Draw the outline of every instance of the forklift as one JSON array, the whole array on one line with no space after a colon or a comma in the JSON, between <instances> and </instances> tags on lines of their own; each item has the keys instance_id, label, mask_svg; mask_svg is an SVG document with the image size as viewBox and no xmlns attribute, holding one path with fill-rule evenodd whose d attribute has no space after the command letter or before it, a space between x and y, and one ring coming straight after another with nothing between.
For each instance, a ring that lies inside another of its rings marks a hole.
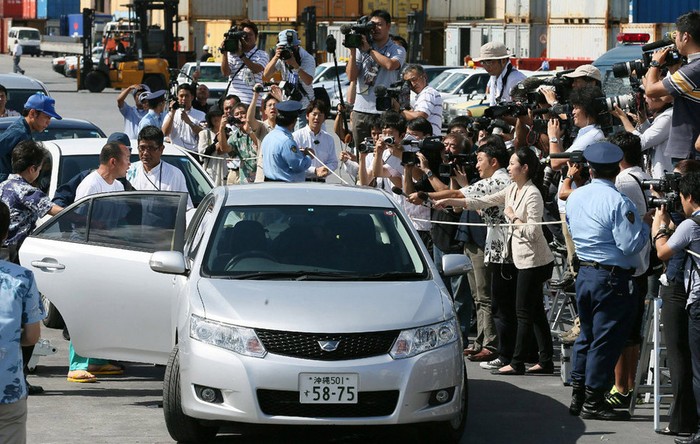
<instances>
[{"instance_id":1,"label":"forklift","mask_svg":"<svg viewBox=\"0 0 700 444\"><path fill-rule=\"evenodd\" d=\"M174 36L173 29L177 29L178 0L134 0L129 6L129 22L138 24L130 31L118 30L110 31L103 35L103 44L105 48L97 64L93 64L90 54L92 50L92 33L86 33L83 42L83 68L78 77L78 90L87 89L91 92L102 92L106 87L125 88L134 84L144 83L153 91L166 89L170 81L169 67L176 67L178 51L175 45L182 39ZM164 14L164 29L148 26L149 11L162 10ZM92 29L95 10L86 8L83 11L84 29ZM119 45L113 44L118 40L124 41ZM107 51L108 46L115 50Z\"/></svg>"}]
</instances>

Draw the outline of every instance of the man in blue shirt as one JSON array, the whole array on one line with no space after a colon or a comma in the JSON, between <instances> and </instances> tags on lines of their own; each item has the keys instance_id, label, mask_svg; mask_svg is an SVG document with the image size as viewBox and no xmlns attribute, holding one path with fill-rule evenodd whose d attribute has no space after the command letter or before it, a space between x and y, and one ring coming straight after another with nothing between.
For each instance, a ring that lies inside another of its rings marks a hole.
<instances>
[{"instance_id":1,"label":"man in blue shirt","mask_svg":"<svg viewBox=\"0 0 700 444\"><path fill-rule=\"evenodd\" d=\"M24 365L19 346L33 346L40 337L40 321L46 316L32 272L18 265L0 259L0 332L0 348L3 354L0 363L0 442L7 443L26 442L27 398L27 388L22 370ZM8 206L0 202L0 240L4 240L8 232L10 217Z\"/></svg>"},{"instance_id":2,"label":"man in blue shirt","mask_svg":"<svg viewBox=\"0 0 700 444\"><path fill-rule=\"evenodd\" d=\"M28 98L24 106L23 117L18 119L7 128L0 136L0 182L5 181L12 172L11 158L12 152L19 142L26 140L32 139L31 132L43 132L48 126L52 117L61 120L61 118L56 112L54 107L55 103L54 99L41 93L36 93Z\"/></svg>"},{"instance_id":3,"label":"man in blue shirt","mask_svg":"<svg viewBox=\"0 0 700 444\"><path fill-rule=\"evenodd\" d=\"M148 109L147 113L143 117L140 121L137 127L137 137L143 128L149 126L154 126L160 129L162 126L164 118L164 110L166 105L165 98L165 89L153 92L143 93L140 98L142 102L145 102Z\"/></svg>"},{"instance_id":4,"label":"man in blue shirt","mask_svg":"<svg viewBox=\"0 0 700 444\"><path fill-rule=\"evenodd\" d=\"M581 332L574 345L572 353L572 400L569 413L588 419L613 420L627 420L631 417L627 411L615 411L604 399L614 377L614 368L631 330L635 306L629 287L630 280L639 259L639 253L649 240L649 227L641 219L634 204L625 196L615 189L614 183L623 154L619 147L609 142L595 142L584 149L584 157L588 162L593 180L589 184L575 190L566 201L566 218L581 265L576 278L576 293Z\"/></svg>"},{"instance_id":5,"label":"man in blue shirt","mask_svg":"<svg viewBox=\"0 0 700 444\"><path fill-rule=\"evenodd\" d=\"M305 182L306 171L312 164L313 149L300 149L296 144L291 133L295 125L298 114L302 107L300 102L294 101L288 101L277 104L277 110L276 127L263 140L262 144L263 166L265 181L296 182Z\"/></svg>"}]
</instances>

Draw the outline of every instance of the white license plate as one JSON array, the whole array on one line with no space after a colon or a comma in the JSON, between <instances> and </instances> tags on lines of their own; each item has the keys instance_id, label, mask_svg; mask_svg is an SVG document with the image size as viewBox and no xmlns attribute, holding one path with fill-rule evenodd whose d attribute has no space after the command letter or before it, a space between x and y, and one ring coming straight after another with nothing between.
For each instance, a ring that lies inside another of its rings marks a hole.
<instances>
[{"instance_id":1,"label":"white license plate","mask_svg":"<svg viewBox=\"0 0 700 444\"><path fill-rule=\"evenodd\" d=\"M305 404L355 404L358 402L359 380L359 375L352 373L301 373L299 376L299 385L300 403Z\"/></svg>"}]
</instances>

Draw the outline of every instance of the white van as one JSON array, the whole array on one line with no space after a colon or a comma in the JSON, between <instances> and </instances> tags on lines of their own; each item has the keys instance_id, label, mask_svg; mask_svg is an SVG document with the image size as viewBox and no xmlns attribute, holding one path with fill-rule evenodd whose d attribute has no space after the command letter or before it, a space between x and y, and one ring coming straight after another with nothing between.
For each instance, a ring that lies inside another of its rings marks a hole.
<instances>
[{"instance_id":1,"label":"white van","mask_svg":"<svg viewBox=\"0 0 700 444\"><path fill-rule=\"evenodd\" d=\"M23 54L27 55L38 56L41 54L40 48L41 36L39 30L35 28L23 27L11 27L8 34L7 47L7 52L12 53L14 48L15 40L18 40L22 46Z\"/></svg>"}]
</instances>

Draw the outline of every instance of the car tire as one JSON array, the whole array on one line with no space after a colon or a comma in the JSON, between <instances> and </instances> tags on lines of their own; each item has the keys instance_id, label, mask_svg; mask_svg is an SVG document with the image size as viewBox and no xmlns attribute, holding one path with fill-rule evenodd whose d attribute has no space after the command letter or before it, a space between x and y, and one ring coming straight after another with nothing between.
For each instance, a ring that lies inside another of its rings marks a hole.
<instances>
[{"instance_id":1,"label":"car tire","mask_svg":"<svg viewBox=\"0 0 700 444\"><path fill-rule=\"evenodd\" d=\"M163 394L163 409L167 429L171 437L176 441L180 443L197 443L208 442L214 438L218 431L218 427L204 426L199 421L184 414L181 405L181 394L179 360L179 349L176 344L171 353L166 368L164 377Z\"/></svg>"},{"instance_id":2,"label":"car tire","mask_svg":"<svg viewBox=\"0 0 700 444\"><path fill-rule=\"evenodd\" d=\"M165 81L162 76L154 74L150 74L143 77L143 83L149 87L151 91L155 91L164 90L166 87Z\"/></svg>"},{"instance_id":3,"label":"car tire","mask_svg":"<svg viewBox=\"0 0 700 444\"><path fill-rule=\"evenodd\" d=\"M43 319L43 323L47 328L58 329L62 329L65 327L65 323L59 311L51 302L51 301L42 294L41 295L41 300L45 310L47 316Z\"/></svg>"},{"instance_id":4,"label":"car tire","mask_svg":"<svg viewBox=\"0 0 700 444\"><path fill-rule=\"evenodd\" d=\"M452 420L433 423L429 426L431 436L437 439L433 442L450 443L459 443L463 436L465 429L467 419L468 405L468 382L466 365L463 370L463 380L461 385L462 389L460 393L460 398L462 407L460 415Z\"/></svg>"},{"instance_id":5,"label":"car tire","mask_svg":"<svg viewBox=\"0 0 700 444\"><path fill-rule=\"evenodd\" d=\"M106 88L107 84L107 80L106 76L102 72L96 71L90 71L85 77L85 85L90 92L97 93L102 92Z\"/></svg>"}]
</instances>

